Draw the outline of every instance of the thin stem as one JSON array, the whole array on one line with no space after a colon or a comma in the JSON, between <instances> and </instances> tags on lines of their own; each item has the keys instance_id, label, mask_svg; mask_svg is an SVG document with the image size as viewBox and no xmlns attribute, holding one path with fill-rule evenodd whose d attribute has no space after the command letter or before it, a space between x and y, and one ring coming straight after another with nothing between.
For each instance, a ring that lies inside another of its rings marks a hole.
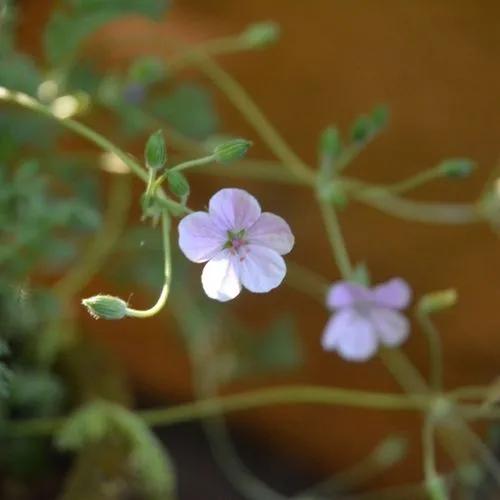
<instances>
[{"instance_id":1,"label":"thin stem","mask_svg":"<svg viewBox=\"0 0 500 500\"><path fill-rule=\"evenodd\" d=\"M0 86L0 101L10 102L55 120L61 125L67 128L80 136L85 138L99 147L103 150L114 154L127 165L134 174L145 182L148 183L148 173L133 157L126 153L106 138L92 129L81 123L70 118L62 118L53 113L51 109L28 95L21 92L11 90ZM180 213L185 213L186 209L181 204L167 198L165 194L160 191L159 198L170 207Z\"/></svg>"},{"instance_id":2,"label":"thin stem","mask_svg":"<svg viewBox=\"0 0 500 500\"><path fill-rule=\"evenodd\" d=\"M223 92L252 126L256 132L281 162L298 178L308 185L313 185L315 180L315 174L295 153L286 143L245 90L239 83L206 54L197 51L194 60L198 66Z\"/></svg>"},{"instance_id":3,"label":"thin stem","mask_svg":"<svg viewBox=\"0 0 500 500\"><path fill-rule=\"evenodd\" d=\"M381 348L379 351L379 356L386 367L403 389L408 393L412 393L416 392L423 393L429 392L425 380L415 366L401 350L397 348Z\"/></svg>"},{"instance_id":4,"label":"thin stem","mask_svg":"<svg viewBox=\"0 0 500 500\"><path fill-rule=\"evenodd\" d=\"M383 189L393 194L402 194L417 188L427 183L444 177L442 166L438 164L438 166L422 171L411 177L395 183L383 186Z\"/></svg>"},{"instance_id":5,"label":"thin stem","mask_svg":"<svg viewBox=\"0 0 500 500\"><path fill-rule=\"evenodd\" d=\"M410 397L405 395L352 390L337 388L317 386L298 385L293 386L269 388L245 392L239 394L206 399L167 408L138 411L137 415L143 419L148 425L155 426L171 425L200 419L219 414L241 411L274 405L314 404L321 405L342 406L378 410L403 411L427 411L432 403L432 399L424 395ZM10 423L8 429L11 436L45 435L53 433L65 422L66 418L28 419Z\"/></svg>"},{"instance_id":6,"label":"thin stem","mask_svg":"<svg viewBox=\"0 0 500 500\"><path fill-rule=\"evenodd\" d=\"M424 466L424 473L425 485L430 498L433 500L447 500L448 496L444 488L444 485L436 470L435 455L434 424L433 419L431 415L426 415L422 429L422 441Z\"/></svg>"},{"instance_id":7,"label":"thin stem","mask_svg":"<svg viewBox=\"0 0 500 500\"><path fill-rule=\"evenodd\" d=\"M338 267L343 279L349 279L352 274L352 268L343 237L340 225L335 211L332 205L326 202L320 200L319 204L330 244L332 248L333 254Z\"/></svg>"},{"instance_id":8,"label":"thin stem","mask_svg":"<svg viewBox=\"0 0 500 500\"><path fill-rule=\"evenodd\" d=\"M417 310L416 317L427 339L429 351L430 365L430 373L429 377L431 389L438 393L442 390L443 382L442 348L439 332L428 314L421 310Z\"/></svg>"},{"instance_id":9,"label":"thin stem","mask_svg":"<svg viewBox=\"0 0 500 500\"><path fill-rule=\"evenodd\" d=\"M183 162L165 171L154 183L152 190L154 193L168 177L169 174L191 168L204 165L211 163L215 161L215 155L210 155L205 157L191 160Z\"/></svg>"},{"instance_id":10,"label":"thin stem","mask_svg":"<svg viewBox=\"0 0 500 500\"><path fill-rule=\"evenodd\" d=\"M164 254L164 283L159 297L154 306L146 310L140 310L127 307L126 314L128 317L143 318L150 317L156 315L164 306L166 304L169 293L171 280L171 259L170 236L170 216L165 209L161 214L163 246Z\"/></svg>"}]
</instances>

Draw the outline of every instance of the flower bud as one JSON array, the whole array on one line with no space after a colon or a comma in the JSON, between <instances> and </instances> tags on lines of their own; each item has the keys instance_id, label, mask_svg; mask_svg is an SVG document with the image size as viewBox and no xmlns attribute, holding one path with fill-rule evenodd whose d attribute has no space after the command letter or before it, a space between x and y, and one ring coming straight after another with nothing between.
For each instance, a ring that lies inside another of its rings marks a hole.
<instances>
[{"instance_id":1,"label":"flower bud","mask_svg":"<svg viewBox=\"0 0 500 500\"><path fill-rule=\"evenodd\" d=\"M362 142L366 141L372 132L372 122L368 116L363 115L356 119L352 127L351 132L351 139L355 142Z\"/></svg>"},{"instance_id":2,"label":"flower bud","mask_svg":"<svg viewBox=\"0 0 500 500\"><path fill-rule=\"evenodd\" d=\"M189 195L190 191L190 187L188 182L186 178L182 173L175 171L169 171L167 179L170 191L174 194L181 198Z\"/></svg>"},{"instance_id":3,"label":"flower bud","mask_svg":"<svg viewBox=\"0 0 500 500\"><path fill-rule=\"evenodd\" d=\"M120 298L108 295L97 295L82 300L82 304L86 307L90 315L97 319L115 320L124 318L126 316L127 306L126 302L121 299Z\"/></svg>"},{"instance_id":4,"label":"flower bud","mask_svg":"<svg viewBox=\"0 0 500 500\"><path fill-rule=\"evenodd\" d=\"M261 22L250 25L241 35L241 39L251 48L264 48L274 43L279 39L280 33L280 28L278 24L271 21Z\"/></svg>"},{"instance_id":5,"label":"flower bud","mask_svg":"<svg viewBox=\"0 0 500 500\"><path fill-rule=\"evenodd\" d=\"M340 135L336 127L330 126L325 129L321 135L320 140L320 155L322 158L326 158L330 160L330 161L336 158L340 154L341 148L341 142Z\"/></svg>"},{"instance_id":6,"label":"flower bud","mask_svg":"<svg viewBox=\"0 0 500 500\"><path fill-rule=\"evenodd\" d=\"M371 113L371 119L373 127L377 130L379 130L387 126L389 119L389 109L386 105L382 104L375 107Z\"/></svg>"},{"instance_id":7,"label":"flower bud","mask_svg":"<svg viewBox=\"0 0 500 500\"><path fill-rule=\"evenodd\" d=\"M401 436L391 436L380 443L374 451L374 458L377 463L387 468L392 466L403 459L408 450L408 440Z\"/></svg>"},{"instance_id":8,"label":"flower bud","mask_svg":"<svg viewBox=\"0 0 500 500\"><path fill-rule=\"evenodd\" d=\"M236 139L216 146L214 150L215 160L222 164L228 164L234 161L236 161L244 157L252 144L251 142L244 139Z\"/></svg>"},{"instance_id":9,"label":"flower bud","mask_svg":"<svg viewBox=\"0 0 500 500\"><path fill-rule=\"evenodd\" d=\"M466 177L471 174L475 166L473 162L467 159L451 159L441 163L439 167L444 176L455 178L462 178Z\"/></svg>"},{"instance_id":10,"label":"flower bud","mask_svg":"<svg viewBox=\"0 0 500 500\"><path fill-rule=\"evenodd\" d=\"M420 299L418 306L419 311L425 314L432 314L449 308L455 305L458 299L457 293L455 289L447 289L440 291L432 292L425 295Z\"/></svg>"},{"instance_id":11,"label":"flower bud","mask_svg":"<svg viewBox=\"0 0 500 500\"><path fill-rule=\"evenodd\" d=\"M165 164L167 159L167 155L166 146L162 130L159 130L150 136L146 144L145 151L145 159L147 167L156 170L163 168Z\"/></svg>"}]
</instances>

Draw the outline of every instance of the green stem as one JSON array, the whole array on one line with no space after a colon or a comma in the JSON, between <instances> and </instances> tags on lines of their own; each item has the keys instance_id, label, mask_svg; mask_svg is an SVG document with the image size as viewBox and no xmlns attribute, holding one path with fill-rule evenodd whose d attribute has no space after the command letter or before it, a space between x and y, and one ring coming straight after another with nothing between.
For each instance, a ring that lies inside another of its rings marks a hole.
<instances>
[{"instance_id":1,"label":"green stem","mask_svg":"<svg viewBox=\"0 0 500 500\"><path fill-rule=\"evenodd\" d=\"M430 373L429 378L431 388L436 392L442 391L443 381L442 350L439 332L431 319L424 311L417 310L416 317L419 324L427 339L429 351L430 365Z\"/></svg>"},{"instance_id":2,"label":"green stem","mask_svg":"<svg viewBox=\"0 0 500 500\"><path fill-rule=\"evenodd\" d=\"M443 170L440 164L438 166L422 171L411 177L395 183L383 186L383 189L393 194L402 194L417 188L427 183L444 177Z\"/></svg>"},{"instance_id":3,"label":"green stem","mask_svg":"<svg viewBox=\"0 0 500 500\"><path fill-rule=\"evenodd\" d=\"M233 395L216 397L184 404L168 408L144 410L136 413L147 423L152 426L169 425L196 420L223 413L235 412L274 405L314 404L320 405L343 406L368 409L398 411L427 411L431 406L434 400L424 395L411 397L404 395L352 390L328 387L299 385L293 386L261 389ZM43 418L22 420L8 424L9 434L13 436L44 435L53 433L65 422L66 418Z\"/></svg>"},{"instance_id":4,"label":"green stem","mask_svg":"<svg viewBox=\"0 0 500 500\"><path fill-rule=\"evenodd\" d=\"M200 69L204 72L235 106L253 127L255 131L268 146L278 159L298 178L302 180L305 185L313 185L315 181L315 174L295 153L287 144L247 93L242 86L205 53L197 52L194 60Z\"/></svg>"},{"instance_id":5,"label":"green stem","mask_svg":"<svg viewBox=\"0 0 500 500\"><path fill-rule=\"evenodd\" d=\"M50 108L42 104L35 99L26 94L8 89L0 86L0 101L10 102L55 120L64 127L95 144L103 150L114 154L127 165L134 174L145 182L148 183L148 172L131 156L126 153L110 141L90 128L70 118L63 118L56 116ZM160 192L158 197L174 209L181 213L185 213L186 209L180 204L167 198L163 192Z\"/></svg>"},{"instance_id":6,"label":"green stem","mask_svg":"<svg viewBox=\"0 0 500 500\"><path fill-rule=\"evenodd\" d=\"M424 421L422 432L422 440L424 467L424 474L425 484L430 500L447 500L448 496L445 489L443 481L439 476L436 469L435 456L434 423L431 415L427 415Z\"/></svg>"},{"instance_id":7,"label":"green stem","mask_svg":"<svg viewBox=\"0 0 500 500\"><path fill-rule=\"evenodd\" d=\"M170 216L166 210L164 210L161 215L162 225L162 232L164 256L164 283L159 297L154 306L146 310L140 310L127 307L126 314L128 317L143 318L150 317L156 315L164 306L166 304L169 293L171 280L171 259L170 236Z\"/></svg>"},{"instance_id":8,"label":"green stem","mask_svg":"<svg viewBox=\"0 0 500 500\"><path fill-rule=\"evenodd\" d=\"M215 161L215 155L210 155L205 157L186 161L175 166L167 170L156 180L152 189L152 192L155 192L168 177L169 174L173 172L178 172L187 169L208 164Z\"/></svg>"},{"instance_id":9,"label":"green stem","mask_svg":"<svg viewBox=\"0 0 500 500\"><path fill-rule=\"evenodd\" d=\"M348 280L352 274L352 268L345 244L339 222L335 211L331 204L320 200L319 205L324 222L328 237L334 256L336 262L343 279Z\"/></svg>"}]
</instances>

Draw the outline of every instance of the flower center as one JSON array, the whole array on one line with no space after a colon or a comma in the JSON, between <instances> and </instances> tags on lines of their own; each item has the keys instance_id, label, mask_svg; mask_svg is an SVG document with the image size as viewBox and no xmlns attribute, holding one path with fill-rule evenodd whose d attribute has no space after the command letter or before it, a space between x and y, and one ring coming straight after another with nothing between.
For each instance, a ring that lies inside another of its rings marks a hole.
<instances>
[{"instance_id":1,"label":"flower center","mask_svg":"<svg viewBox=\"0 0 500 500\"><path fill-rule=\"evenodd\" d=\"M247 242L244 240L245 230L243 229L239 231L227 231L228 239L223 247L229 249L236 253L239 253L240 249L245 246Z\"/></svg>"}]
</instances>

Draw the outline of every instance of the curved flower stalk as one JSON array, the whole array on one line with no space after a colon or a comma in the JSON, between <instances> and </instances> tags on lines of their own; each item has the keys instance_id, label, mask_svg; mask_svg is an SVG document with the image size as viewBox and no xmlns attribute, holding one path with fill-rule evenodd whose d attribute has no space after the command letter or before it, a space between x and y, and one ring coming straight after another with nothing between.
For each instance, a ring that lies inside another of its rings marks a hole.
<instances>
[{"instance_id":1,"label":"curved flower stalk","mask_svg":"<svg viewBox=\"0 0 500 500\"><path fill-rule=\"evenodd\" d=\"M411 291L406 281L400 278L394 278L386 282L372 288L345 281L334 284L328 293L326 303L334 312L323 333L322 344L325 350L337 351L340 356L349 361L364 361L372 357L376 352L380 344L389 347L399 346L405 341L409 334L410 328L408 319L400 311L408 306L411 298Z\"/></svg>"},{"instance_id":2,"label":"curved flower stalk","mask_svg":"<svg viewBox=\"0 0 500 500\"><path fill-rule=\"evenodd\" d=\"M261 211L261 207L256 199L243 189L221 189L210 199L208 212L195 212L183 218L179 225L179 246L189 260L199 263L207 262L203 270L201 280L205 292L210 298L223 302L235 298L243 287L254 293L266 293L280 285L286 275L286 265L282 256L290 252L294 244L294 237L287 222L277 215Z\"/></svg>"}]
</instances>

